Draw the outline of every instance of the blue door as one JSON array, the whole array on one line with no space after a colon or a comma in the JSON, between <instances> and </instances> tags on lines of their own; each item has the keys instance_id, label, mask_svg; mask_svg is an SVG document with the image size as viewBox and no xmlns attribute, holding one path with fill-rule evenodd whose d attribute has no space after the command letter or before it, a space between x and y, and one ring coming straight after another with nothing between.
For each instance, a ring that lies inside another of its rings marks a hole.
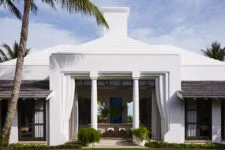
<instances>
[{"instance_id":1,"label":"blue door","mask_svg":"<svg viewBox=\"0 0 225 150\"><path fill-rule=\"evenodd\" d=\"M122 97L111 97L110 100L110 106L112 113L110 115L110 123L122 123L122 110L121 112L122 108Z\"/></svg>"}]
</instances>

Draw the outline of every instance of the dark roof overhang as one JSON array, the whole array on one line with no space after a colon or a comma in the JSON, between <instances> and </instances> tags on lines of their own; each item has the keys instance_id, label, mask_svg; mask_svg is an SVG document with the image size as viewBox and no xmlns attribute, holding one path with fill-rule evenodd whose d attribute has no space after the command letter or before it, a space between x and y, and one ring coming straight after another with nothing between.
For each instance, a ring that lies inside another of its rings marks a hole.
<instances>
[{"instance_id":1,"label":"dark roof overhang","mask_svg":"<svg viewBox=\"0 0 225 150\"><path fill-rule=\"evenodd\" d=\"M49 80L23 80L21 84L21 86L19 98L47 98L48 96L51 92L49 89ZM11 97L12 89L13 85L13 81L11 80L0 80L0 98L2 99L6 99Z\"/></svg>"},{"instance_id":2,"label":"dark roof overhang","mask_svg":"<svg viewBox=\"0 0 225 150\"><path fill-rule=\"evenodd\" d=\"M182 99L185 98L225 98L225 81L182 81L181 85L181 89L183 90L177 92L177 96Z\"/></svg>"}]
</instances>

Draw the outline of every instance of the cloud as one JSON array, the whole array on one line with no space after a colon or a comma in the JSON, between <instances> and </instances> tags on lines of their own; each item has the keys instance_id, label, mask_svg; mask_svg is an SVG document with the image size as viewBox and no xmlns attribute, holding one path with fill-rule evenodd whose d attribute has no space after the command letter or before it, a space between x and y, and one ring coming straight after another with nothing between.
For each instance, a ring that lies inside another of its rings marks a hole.
<instances>
[{"instance_id":1,"label":"cloud","mask_svg":"<svg viewBox=\"0 0 225 150\"><path fill-rule=\"evenodd\" d=\"M204 25L199 25L191 26L191 27L183 25L184 26L178 26L174 28L169 32L164 32L166 33L158 34L162 31L158 31L161 29L139 28L130 31L131 38L132 37L136 39L141 40L150 44L171 44L185 49L188 50L196 52L200 52L200 49L205 49L205 48L210 46L210 44L214 41L219 41L224 47L225 41L225 37L224 39L225 31L225 21L218 22L216 23L214 21L208 22L208 24Z\"/></svg>"},{"instance_id":2,"label":"cloud","mask_svg":"<svg viewBox=\"0 0 225 150\"><path fill-rule=\"evenodd\" d=\"M92 0L98 7L109 6L125 6L130 7L129 30L129 35L136 39L144 41L150 44L172 44L192 51L199 52L199 50L208 47L213 41L218 40L223 46L225 43L225 19L225 8L224 10L225 3L221 0L172 0L168 1L162 0L153 1L147 0L103 0ZM96 38L101 35L102 30L96 26L96 23L94 17L89 17L81 15L77 13L68 14L65 10L58 9L56 11L36 0L39 7L39 11L37 16L31 15L31 23L29 39L29 46L39 49L49 46L67 43L71 44ZM18 21L8 20L7 23L1 24L0 32L2 36L0 38L0 42L10 42L19 38L19 34L20 26ZM11 14L1 13L0 17L7 17ZM0 23L7 18L1 18ZM0 11L3 10L0 6ZM1 14L6 14L5 16Z\"/></svg>"},{"instance_id":3,"label":"cloud","mask_svg":"<svg viewBox=\"0 0 225 150\"><path fill-rule=\"evenodd\" d=\"M86 38L86 37L79 36L79 38L78 38L71 32L67 30L63 29L56 28L54 25L42 23L38 23L30 22L29 29L28 42L28 46L26 47L30 47L33 51L50 47L61 44L77 44L87 39ZM0 41L1 43L5 43L12 44L15 40L19 41L20 33L21 23L19 20L5 17L6 18L0 18L0 25L1 23L0 34L1 32Z\"/></svg>"}]
</instances>

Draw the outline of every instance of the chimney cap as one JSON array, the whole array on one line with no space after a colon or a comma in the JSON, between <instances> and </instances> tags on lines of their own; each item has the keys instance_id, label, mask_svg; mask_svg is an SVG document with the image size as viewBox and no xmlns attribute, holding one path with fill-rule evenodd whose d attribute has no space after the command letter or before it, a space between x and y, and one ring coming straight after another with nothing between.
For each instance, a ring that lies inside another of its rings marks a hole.
<instances>
[{"instance_id":1,"label":"chimney cap","mask_svg":"<svg viewBox=\"0 0 225 150\"><path fill-rule=\"evenodd\" d=\"M102 7L101 9L103 13L128 13L129 15L129 7Z\"/></svg>"}]
</instances>

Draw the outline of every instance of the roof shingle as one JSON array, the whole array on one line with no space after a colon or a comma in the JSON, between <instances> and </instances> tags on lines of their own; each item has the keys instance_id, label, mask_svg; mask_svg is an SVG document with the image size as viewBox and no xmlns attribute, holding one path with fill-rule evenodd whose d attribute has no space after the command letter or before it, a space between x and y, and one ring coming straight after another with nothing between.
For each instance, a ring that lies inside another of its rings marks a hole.
<instances>
[{"instance_id":1,"label":"roof shingle","mask_svg":"<svg viewBox=\"0 0 225 150\"><path fill-rule=\"evenodd\" d=\"M225 97L225 81L182 81L182 92L183 97L206 97L210 98L215 97L221 98L219 97Z\"/></svg>"},{"instance_id":2,"label":"roof shingle","mask_svg":"<svg viewBox=\"0 0 225 150\"><path fill-rule=\"evenodd\" d=\"M49 89L49 80L43 80L39 81L33 80L23 80L21 85L20 96L18 97L23 98L45 98L52 92ZM9 80L0 80L0 98L9 98L11 95L11 93L13 85L13 81Z\"/></svg>"}]
</instances>

